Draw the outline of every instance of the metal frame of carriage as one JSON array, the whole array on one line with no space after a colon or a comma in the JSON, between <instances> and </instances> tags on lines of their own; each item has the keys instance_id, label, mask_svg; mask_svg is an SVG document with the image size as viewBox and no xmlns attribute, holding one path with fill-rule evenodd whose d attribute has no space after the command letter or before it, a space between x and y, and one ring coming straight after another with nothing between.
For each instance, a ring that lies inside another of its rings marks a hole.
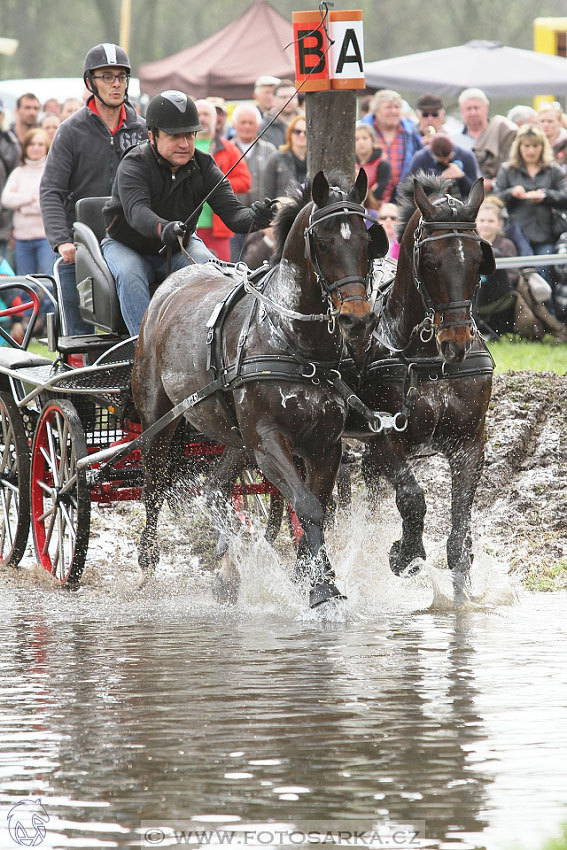
<instances>
[{"instance_id":1,"label":"metal frame of carriage","mask_svg":"<svg viewBox=\"0 0 567 850\"><path fill-rule=\"evenodd\" d=\"M67 336L57 265L53 276L6 277L0 290L19 288L24 295L21 306L0 311L0 333L4 346L0 348L0 443L3 449L0 470L0 564L17 566L23 558L31 531L37 562L66 587L77 587L86 561L91 521L91 504L141 499L143 471L140 448L141 428L129 391L136 338L128 337L119 309L114 282L100 252L99 240L104 232L101 214L103 198L78 202L75 232L77 280L82 317L93 324L93 335ZM232 495L236 514L245 525L250 525L251 502L262 520L268 541L278 534L284 509L283 499L275 487L258 472L247 470L236 484ZM182 425L180 460L189 480L197 481L225 449ZM47 345L55 360L27 351L40 308L40 299L50 299L51 309L47 316ZM25 310L30 318L22 344L18 345L1 325L1 319ZM297 539L302 532L289 506L291 527Z\"/></svg>"}]
</instances>

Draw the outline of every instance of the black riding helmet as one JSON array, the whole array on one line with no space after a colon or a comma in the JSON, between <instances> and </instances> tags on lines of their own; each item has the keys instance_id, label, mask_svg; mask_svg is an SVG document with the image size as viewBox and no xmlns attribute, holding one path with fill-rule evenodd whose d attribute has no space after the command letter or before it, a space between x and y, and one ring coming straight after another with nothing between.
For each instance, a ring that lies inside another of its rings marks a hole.
<instances>
[{"instance_id":1,"label":"black riding helmet","mask_svg":"<svg viewBox=\"0 0 567 850\"><path fill-rule=\"evenodd\" d=\"M94 77L92 72L103 67L116 66L119 68L123 68L129 78L131 71L131 67L128 55L124 49L117 45L110 43L101 43L91 48L86 54L83 66L83 77L85 84L89 80L93 93L104 103L98 91ZM126 85L125 101L127 96L128 85Z\"/></svg>"},{"instance_id":2,"label":"black riding helmet","mask_svg":"<svg viewBox=\"0 0 567 850\"><path fill-rule=\"evenodd\" d=\"M153 97L148 105L145 117L148 129L153 131L158 129L171 135L201 131L202 127L199 120L196 104L185 93L175 90L167 90Z\"/></svg>"}]
</instances>

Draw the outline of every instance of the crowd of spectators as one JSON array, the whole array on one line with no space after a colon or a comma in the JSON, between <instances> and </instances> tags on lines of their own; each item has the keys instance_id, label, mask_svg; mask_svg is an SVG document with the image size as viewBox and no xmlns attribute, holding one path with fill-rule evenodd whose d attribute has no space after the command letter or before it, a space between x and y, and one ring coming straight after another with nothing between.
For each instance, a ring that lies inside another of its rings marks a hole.
<instances>
[{"instance_id":1,"label":"crowd of spectators","mask_svg":"<svg viewBox=\"0 0 567 850\"><path fill-rule=\"evenodd\" d=\"M450 179L450 192L464 201L476 179L483 177L486 199L478 218L498 255L555 253L559 241L567 252L567 220L560 212L567 209L567 120L559 103L544 101L537 111L527 104L518 104L505 115L493 114L485 92L472 87L461 92L458 101L460 120L446 113L442 97L432 91L421 95L411 105L395 90L383 90L360 100L355 135L356 164L367 172L369 189L364 206L387 228L393 258L400 249L396 234L398 185L409 176L424 171ZM219 96L196 100L201 127L194 141L197 149L211 155L241 203L247 206L266 197L284 199L293 183L302 183L307 177L307 127L303 101L291 80L262 75L255 83L250 100L230 106ZM59 137L71 115L86 107L74 99L61 103L52 97L42 105L32 92L26 92L18 99L11 126L4 127L3 105L0 101L0 261L18 274L49 271L57 245L47 245L33 181L42 173L50 144ZM274 245L271 226L258 234L234 234L206 203L199 216L197 234L218 259L256 263L269 259ZM485 327L495 334L514 329L516 308L498 295L504 289L517 292L525 275L512 270L497 272L493 280L483 280L479 298ZM550 287L541 315L552 316L553 333L560 339L567 322L567 270L544 265L536 269ZM489 319L490 303L508 306ZM24 186L31 191L26 196L18 189Z\"/></svg>"}]
</instances>

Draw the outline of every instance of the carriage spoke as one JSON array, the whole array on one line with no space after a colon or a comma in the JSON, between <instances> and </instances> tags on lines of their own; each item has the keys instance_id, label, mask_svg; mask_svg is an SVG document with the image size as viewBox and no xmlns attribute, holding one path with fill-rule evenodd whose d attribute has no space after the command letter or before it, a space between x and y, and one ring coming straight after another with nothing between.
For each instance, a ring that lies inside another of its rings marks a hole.
<instances>
[{"instance_id":1,"label":"carriage spoke","mask_svg":"<svg viewBox=\"0 0 567 850\"><path fill-rule=\"evenodd\" d=\"M16 566L24 554L29 528L29 449L28 440L21 414L12 396L8 392L0 391L0 436L1 444L0 477L0 564Z\"/></svg>"},{"instance_id":2,"label":"carriage spoke","mask_svg":"<svg viewBox=\"0 0 567 850\"><path fill-rule=\"evenodd\" d=\"M90 525L90 493L86 483L86 474L77 470L77 459L87 453L84 433L77 413L70 400L47 402L38 422L32 450L34 468L37 472L33 479L33 505L32 524L37 555L42 566L64 584L76 584L83 569Z\"/></svg>"},{"instance_id":3,"label":"carriage spoke","mask_svg":"<svg viewBox=\"0 0 567 850\"><path fill-rule=\"evenodd\" d=\"M12 546L13 542L11 530L11 525L9 519L9 513L10 507L7 503L6 494L3 489L1 494L2 506L2 513L4 521L3 531L0 543L0 551L4 551L4 542L7 536L9 545ZM9 499L11 501L10 496Z\"/></svg>"}]
</instances>

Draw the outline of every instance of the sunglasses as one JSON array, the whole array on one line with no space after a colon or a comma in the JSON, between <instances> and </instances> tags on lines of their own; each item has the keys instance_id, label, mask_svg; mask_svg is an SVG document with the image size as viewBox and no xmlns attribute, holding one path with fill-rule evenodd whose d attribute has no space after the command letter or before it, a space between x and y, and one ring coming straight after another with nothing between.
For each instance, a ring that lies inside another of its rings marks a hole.
<instances>
[{"instance_id":1,"label":"sunglasses","mask_svg":"<svg viewBox=\"0 0 567 850\"><path fill-rule=\"evenodd\" d=\"M438 112L440 111L430 111L422 110L422 116L425 117L438 117L440 113Z\"/></svg>"},{"instance_id":2,"label":"sunglasses","mask_svg":"<svg viewBox=\"0 0 567 850\"><path fill-rule=\"evenodd\" d=\"M294 135L305 135L306 137L306 130L297 129L293 129L293 131L292 131Z\"/></svg>"},{"instance_id":3,"label":"sunglasses","mask_svg":"<svg viewBox=\"0 0 567 850\"><path fill-rule=\"evenodd\" d=\"M394 215L386 215L388 214L381 216L378 217L378 220L382 221L386 220L390 220L394 221L398 220L398 216Z\"/></svg>"}]
</instances>

